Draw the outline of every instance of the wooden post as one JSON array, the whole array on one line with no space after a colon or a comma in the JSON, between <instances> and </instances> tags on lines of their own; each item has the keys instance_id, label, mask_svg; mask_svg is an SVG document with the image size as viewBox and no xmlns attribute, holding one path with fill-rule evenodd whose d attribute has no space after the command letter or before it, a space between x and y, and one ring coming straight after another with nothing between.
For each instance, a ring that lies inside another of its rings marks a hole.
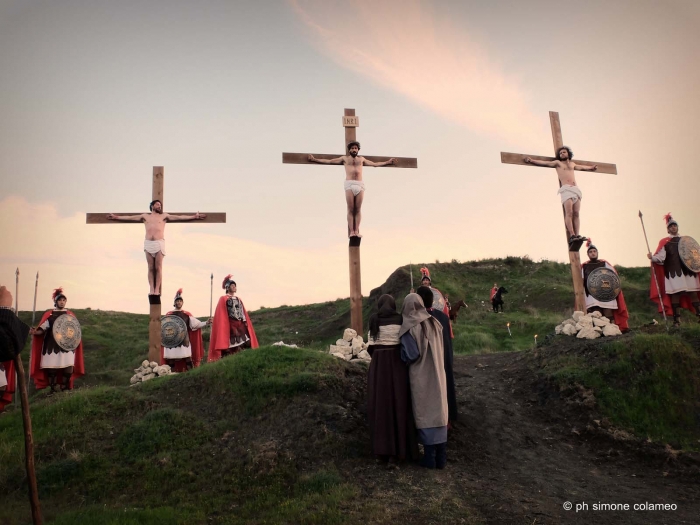
<instances>
[{"instance_id":1,"label":"wooden post","mask_svg":"<svg viewBox=\"0 0 700 525\"><path fill-rule=\"evenodd\" d=\"M20 394L25 441L25 463L27 474L29 490L29 498L34 525L41 525L43 521L38 493L37 479L36 479L34 455L34 446L27 387L26 378L20 353L13 359L17 373L17 380Z\"/></svg>"},{"instance_id":2,"label":"wooden post","mask_svg":"<svg viewBox=\"0 0 700 525\"><path fill-rule=\"evenodd\" d=\"M568 250L574 291L574 310L586 312L585 299L585 291L583 282L579 252ZM556 157L548 157L533 155L527 155L505 152L501 152L501 163L534 166L533 164L525 163L523 158L530 157L535 160L546 161L553 161ZM558 149L563 146L563 142L559 116L558 112L551 112L550 110L549 114L554 150L556 156ZM598 165L597 173L617 174L617 170L615 164L603 163L576 159L575 164L589 166ZM569 236L565 226L565 235L568 246ZM564 207L562 204L562 210L565 218L566 215ZM561 188L561 181L559 185Z\"/></svg>"},{"instance_id":3,"label":"wooden post","mask_svg":"<svg viewBox=\"0 0 700 525\"><path fill-rule=\"evenodd\" d=\"M349 266L350 288L351 328L356 331L358 335L363 336L363 311L361 287L361 272L360 249L361 237L351 237L349 241Z\"/></svg>"}]
</instances>

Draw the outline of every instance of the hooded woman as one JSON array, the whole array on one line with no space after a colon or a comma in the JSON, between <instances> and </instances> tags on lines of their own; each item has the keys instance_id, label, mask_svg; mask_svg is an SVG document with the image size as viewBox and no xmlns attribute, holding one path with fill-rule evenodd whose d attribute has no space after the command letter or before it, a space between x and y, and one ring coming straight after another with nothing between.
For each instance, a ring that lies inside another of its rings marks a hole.
<instances>
[{"instance_id":1,"label":"hooded woman","mask_svg":"<svg viewBox=\"0 0 700 525\"><path fill-rule=\"evenodd\" d=\"M419 458L411 405L408 373L408 369L401 359L401 349L399 334L402 323L402 316L397 312L395 300L391 295L384 294L380 297L377 304L377 312L370 317L369 323L368 352L372 358L369 369L368 380L368 416L373 454L393 466L400 460Z\"/></svg>"},{"instance_id":2,"label":"hooded woman","mask_svg":"<svg viewBox=\"0 0 700 525\"><path fill-rule=\"evenodd\" d=\"M424 457L420 464L428 468L444 468L446 463L446 452L448 413L447 393L443 343L442 326L425 308L422 298L416 293L406 295L402 310L402 325L399 332L402 360L409 364L409 375L413 410L419 440L424 446Z\"/></svg>"}]
</instances>

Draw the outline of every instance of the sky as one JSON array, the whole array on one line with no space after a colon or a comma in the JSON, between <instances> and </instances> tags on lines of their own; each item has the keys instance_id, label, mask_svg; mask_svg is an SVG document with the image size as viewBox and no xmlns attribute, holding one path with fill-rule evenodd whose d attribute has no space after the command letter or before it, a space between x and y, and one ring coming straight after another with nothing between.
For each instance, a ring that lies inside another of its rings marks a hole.
<instances>
[{"instance_id":1,"label":"sky","mask_svg":"<svg viewBox=\"0 0 700 525\"><path fill-rule=\"evenodd\" d=\"M349 296L343 167L281 164L281 152L343 153L342 109L355 108L361 124L356 132L365 155L418 157L418 169L365 168L366 193L362 210L362 292L367 295L401 265L526 255L536 260L568 260L555 170L500 164L500 151L553 155L548 111L559 111L564 141L579 159L617 164L618 174L576 173L582 192L581 233L592 238L605 259L623 266L646 266L646 246L637 212L643 211L652 249L665 234L663 215L671 210L683 233L700 239L700 216L696 207L700 179L683 159L694 153L700 116L700 32L700 3L693 0L519 1L326 0L192 1L176 0L0 0L0 282L15 291L15 269L20 268L19 308L31 310L35 275L39 271L37 310L51 308L51 289L63 285L71 307L148 313L148 289L141 224L85 225L85 212L145 212L150 201L152 166L165 166L164 210L227 212L227 224L175 224L166 226L163 301L167 306L178 287L184 288L185 308L202 317L208 314L213 274L214 297L220 294L222 277L231 272L248 309L326 301Z\"/></svg>"}]
</instances>

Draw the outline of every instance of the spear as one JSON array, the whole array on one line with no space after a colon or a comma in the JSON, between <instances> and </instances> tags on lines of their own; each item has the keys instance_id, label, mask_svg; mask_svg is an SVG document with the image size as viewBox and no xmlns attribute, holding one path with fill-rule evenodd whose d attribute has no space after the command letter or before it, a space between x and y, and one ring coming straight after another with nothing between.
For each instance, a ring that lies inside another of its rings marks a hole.
<instances>
[{"instance_id":1,"label":"spear","mask_svg":"<svg viewBox=\"0 0 700 525\"><path fill-rule=\"evenodd\" d=\"M652 259L650 262L651 266L652 274L656 287L663 316L664 318L666 328L667 332L669 329L668 322L665 310L665 305L663 304L663 300L658 280L656 273L654 269L654 263ZM639 212L639 216L642 226L647 247L649 255L651 253L650 248L646 231L641 210Z\"/></svg>"},{"instance_id":2,"label":"spear","mask_svg":"<svg viewBox=\"0 0 700 525\"><path fill-rule=\"evenodd\" d=\"M413 278L412 269L412 262L410 262L410 274L411 286L411 290L415 289L414 288Z\"/></svg>"},{"instance_id":3,"label":"spear","mask_svg":"<svg viewBox=\"0 0 700 525\"><path fill-rule=\"evenodd\" d=\"M35 320L36 306L37 294L38 286L39 272L37 271L35 283L35 289L33 305L32 319L31 326L34 327Z\"/></svg>"},{"instance_id":4,"label":"spear","mask_svg":"<svg viewBox=\"0 0 700 525\"><path fill-rule=\"evenodd\" d=\"M18 285L20 272L18 267L16 270L16 283L15 304L15 311L16 315L19 315L18 304Z\"/></svg>"},{"instance_id":5,"label":"spear","mask_svg":"<svg viewBox=\"0 0 700 525\"><path fill-rule=\"evenodd\" d=\"M211 281L210 300L210 320L212 316L213 294L213 271L211 274Z\"/></svg>"}]
</instances>

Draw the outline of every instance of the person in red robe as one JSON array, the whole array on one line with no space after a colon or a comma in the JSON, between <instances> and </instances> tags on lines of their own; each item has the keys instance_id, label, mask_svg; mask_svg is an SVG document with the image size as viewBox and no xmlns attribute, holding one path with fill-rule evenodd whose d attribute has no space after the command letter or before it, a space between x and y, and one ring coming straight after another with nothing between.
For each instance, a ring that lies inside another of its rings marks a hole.
<instances>
[{"instance_id":1,"label":"person in red robe","mask_svg":"<svg viewBox=\"0 0 700 525\"><path fill-rule=\"evenodd\" d=\"M209 349L208 361L212 362L236 353L245 348L259 348L258 342L252 322L240 298L236 296L237 286L230 273L223 281L222 288L227 292L218 301L213 320Z\"/></svg>"},{"instance_id":2,"label":"person in red robe","mask_svg":"<svg viewBox=\"0 0 700 525\"><path fill-rule=\"evenodd\" d=\"M16 389L14 362L11 359L10 361L0 362L0 413L4 410L5 406L11 403Z\"/></svg>"},{"instance_id":3,"label":"person in red robe","mask_svg":"<svg viewBox=\"0 0 700 525\"><path fill-rule=\"evenodd\" d=\"M420 271L422 275L421 280L421 285L430 288L434 296L433 305L433 309L441 311L447 315L449 321L449 307L447 306L447 302L442 292L433 286L428 267L421 267ZM450 337L454 340L454 336L451 321L449 325L450 331Z\"/></svg>"},{"instance_id":4,"label":"person in red robe","mask_svg":"<svg viewBox=\"0 0 700 525\"><path fill-rule=\"evenodd\" d=\"M596 299L590 295L587 283L588 277L595 269L604 267L618 274L612 264L598 257L599 254L597 248L589 238L586 243L589 260L581 264L584 287L587 312L599 311L604 316L619 327L622 332L629 331L628 321L629 315L622 290L618 295L617 298L610 301L603 302Z\"/></svg>"},{"instance_id":5,"label":"person in red robe","mask_svg":"<svg viewBox=\"0 0 700 525\"><path fill-rule=\"evenodd\" d=\"M669 236L661 240L654 254L649 253L648 258L653 262L652 266L657 280L652 274L650 285L650 299L657 304L659 313L665 310L667 316L673 315L673 326L680 327L680 310L684 308L696 314L700 323L700 299L698 293L700 289L700 276L686 267L681 260L679 250L680 235L678 222L668 213L664 218ZM655 283L658 282L658 291Z\"/></svg>"},{"instance_id":6,"label":"person in red robe","mask_svg":"<svg viewBox=\"0 0 700 525\"><path fill-rule=\"evenodd\" d=\"M66 309L67 298L64 294L62 288L57 288L52 295L54 302L54 309L46 311L37 326L29 331L33 335L30 364L30 376L34 381L35 387L39 390L49 387L54 394L58 383L62 391L73 389L75 378L85 375L82 340L74 351L68 351L60 347L53 337L52 329L58 318L63 315L76 315L71 311Z\"/></svg>"},{"instance_id":7,"label":"person in red robe","mask_svg":"<svg viewBox=\"0 0 700 525\"><path fill-rule=\"evenodd\" d=\"M490 292L490 299L488 300L492 301L495 295L498 291L498 287L497 283L494 283L494 285Z\"/></svg>"},{"instance_id":8,"label":"person in red robe","mask_svg":"<svg viewBox=\"0 0 700 525\"><path fill-rule=\"evenodd\" d=\"M211 324L211 318L205 322L200 321L189 312L182 309L184 304L184 300L182 296L182 287L177 292L174 299L174 310L169 311L166 315L174 315L179 317L184 321L187 328L187 336L181 346L170 348L165 348L161 345L161 355L160 364L168 364L174 372L184 372L200 365L203 358L203 352L202 329Z\"/></svg>"}]
</instances>

